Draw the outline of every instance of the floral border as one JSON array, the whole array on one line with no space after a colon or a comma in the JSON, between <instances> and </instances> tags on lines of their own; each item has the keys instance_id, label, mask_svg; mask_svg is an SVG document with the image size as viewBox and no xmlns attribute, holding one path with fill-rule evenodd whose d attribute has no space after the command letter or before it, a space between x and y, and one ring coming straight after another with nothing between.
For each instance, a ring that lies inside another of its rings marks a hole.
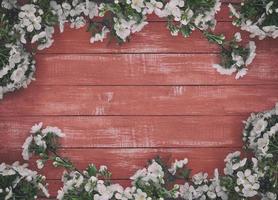
<instances>
[{"instance_id":1,"label":"floral border","mask_svg":"<svg viewBox=\"0 0 278 200\"><path fill-rule=\"evenodd\" d=\"M251 115L245 122L245 127L243 131L244 151L248 154L252 153L253 157L242 157L239 151L228 154L225 159L225 169L219 173L218 169L215 169L213 177L209 178L208 173L200 172L191 176L191 171L187 166L189 160L186 158L182 160L176 160L168 167L161 158L157 157L149 161L148 167L139 170L130 178L133 186L125 188L119 184L115 183L111 180L111 172L109 172L107 167L103 165L98 168L92 163L83 171L77 168L70 159L64 157L59 154L59 138L66 136L59 128L48 126L43 129L43 123L35 124L30 130L31 135L24 141L22 155L24 160L28 160L34 155L37 159L36 161L38 169L42 169L47 161L51 161L54 167L58 167L66 169L62 177L63 187L58 191L57 200L89 199L102 200L162 200L167 199L204 200L208 199L237 200L239 199L246 200L257 198L264 200L277 200L278 189L278 102L276 107L271 110ZM11 199L15 199L25 193L27 200L35 199L38 194L44 194L47 198L49 195L44 182L45 178L33 171L26 169L26 165L20 166L17 161L14 165L10 166L3 163L0 166L0 197L6 200Z\"/></svg>"},{"instance_id":2,"label":"floral border","mask_svg":"<svg viewBox=\"0 0 278 200\"><path fill-rule=\"evenodd\" d=\"M21 3L16 0L3 0L0 9L0 23L1 27L0 36L0 99L2 99L4 93L10 92L23 87L26 88L34 78L35 68L35 61L33 56L37 50L42 50L50 47L53 43L54 26L58 26L63 33L65 24L69 23L71 28L77 29L83 27L88 23L88 30L92 35L90 42L94 43L99 41L103 42L106 37L114 39L120 44L129 41L132 34L140 31L148 24L147 16L152 14L167 20L166 26L174 37L181 33L184 37L189 37L194 30L200 30L209 41L218 45L221 47L221 63L212 65L220 74L229 75L236 73L236 79L243 77L247 72L247 66L251 64L255 56L256 45L251 40L247 46L242 46L240 33L236 33L231 40L226 40L223 34L218 35L213 32L216 25L215 15L221 9L221 4L220 0L132 0L106 0L102 1L76 0L28 0ZM237 10L231 5L229 5L231 12L234 17L234 24L240 26L244 30L251 32L251 36L257 36L261 39L268 37L276 38L278 35L278 15L278 2L267 0L245 0L243 4ZM26 44L34 44L31 50L26 48ZM254 16L261 16L253 21ZM257 6L254 12L253 6Z\"/></svg>"}]
</instances>

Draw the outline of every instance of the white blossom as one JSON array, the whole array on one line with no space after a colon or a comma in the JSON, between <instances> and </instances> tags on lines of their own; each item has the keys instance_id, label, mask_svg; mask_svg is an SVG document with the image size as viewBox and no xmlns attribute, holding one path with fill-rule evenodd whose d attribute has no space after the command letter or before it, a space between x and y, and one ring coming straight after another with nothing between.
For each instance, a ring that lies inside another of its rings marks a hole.
<instances>
[{"instance_id":1,"label":"white blossom","mask_svg":"<svg viewBox=\"0 0 278 200\"><path fill-rule=\"evenodd\" d=\"M241 35L238 31L237 33L235 33L234 37L236 42L241 42L242 40Z\"/></svg>"},{"instance_id":2,"label":"white blossom","mask_svg":"<svg viewBox=\"0 0 278 200\"><path fill-rule=\"evenodd\" d=\"M43 148L44 149L48 148L47 147L46 142L44 141L42 136L40 135L35 135L33 138L36 145L37 145Z\"/></svg>"},{"instance_id":3,"label":"white blossom","mask_svg":"<svg viewBox=\"0 0 278 200\"><path fill-rule=\"evenodd\" d=\"M25 77L25 72L24 68L19 68L15 70L14 70L10 78L11 78L12 81L14 81L14 83L18 83L22 82L22 81Z\"/></svg>"},{"instance_id":4,"label":"white blossom","mask_svg":"<svg viewBox=\"0 0 278 200\"><path fill-rule=\"evenodd\" d=\"M235 78L238 79L244 77L247 73L248 69L247 68L243 68L241 69L237 72L237 73Z\"/></svg>"},{"instance_id":5,"label":"white blossom","mask_svg":"<svg viewBox=\"0 0 278 200\"><path fill-rule=\"evenodd\" d=\"M155 183L162 183L164 182L163 177L164 177L164 173L162 168L157 162L153 160L151 164L147 167L149 168L144 168L139 170L131 177L129 178L134 181L132 182L134 183L138 181L142 181L146 183L150 181L154 182Z\"/></svg>"},{"instance_id":6,"label":"white blossom","mask_svg":"<svg viewBox=\"0 0 278 200\"><path fill-rule=\"evenodd\" d=\"M7 44L6 43L5 48L9 49L9 53L8 64L4 66L3 67L0 71L0 78L3 78L2 77L10 74L9 80L10 80L6 85L2 85L0 91L0 97L5 93L13 91L22 87L26 88L29 83L33 80L32 76L33 76L35 65L34 67L34 62L32 61L31 56L24 48L21 44ZM27 74L26 72L28 69L29 73Z\"/></svg>"},{"instance_id":7,"label":"white blossom","mask_svg":"<svg viewBox=\"0 0 278 200\"><path fill-rule=\"evenodd\" d=\"M267 192L267 193L262 195L262 199L260 200L276 200L277 198L277 194L275 194L271 192Z\"/></svg>"},{"instance_id":8,"label":"white blossom","mask_svg":"<svg viewBox=\"0 0 278 200\"><path fill-rule=\"evenodd\" d=\"M37 124L36 124L31 127L31 129L30 133L32 133L32 134L36 133L40 131L43 125L43 123L41 122Z\"/></svg>"},{"instance_id":9,"label":"white blossom","mask_svg":"<svg viewBox=\"0 0 278 200\"><path fill-rule=\"evenodd\" d=\"M91 192L94 188L96 185L98 179L94 176L91 176L88 181L85 185L84 188L87 192Z\"/></svg>"},{"instance_id":10,"label":"white blossom","mask_svg":"<svg viewBox=\"0 0 278 200\"><path fill-rule=\"evenodd\" d=\"M12 189L8 189L8 193L5 197L5 200L10 200L8 199L12 198L13 194ZM7 190L6 189L6 191L7 191Z\"/></svg>"},{"instance_id":11,"label":"white blossom","mask_svg":"<svg viewBox=\"0 0 278 200\"><path fill-rule=\"evenodd\" d=\"M254 59L256 55L256 47L255 42L251 41L250 41L247 47L249 51L249 53L245 63L246 65L246 66L251 64Z\"/></svg>"},{"instance_id":12,"label":"white blossom","mask_svg":"<svg viewBox=\"0 0 278 200\"><path fill-rule=\"evenodd\" d=\"M243 171L238 171L237 174L237 185L235 189L238 192L242 192L243 196L246 197L253 197L258 194L258 190L260 187L260 185L258 181L258 175L256 174L252 174L252 172L250 169L246 169L243 173ZM239 188L244 187L241 189ZM239 187L240 186L242 187Z\"/></svg>"},{"instance_id":13,"label":"white blossom","mask_svg":"<svg viewBox=\"0 0 278 200\"><path fill-rule=\"evenodd\" d=\"M131 29L131 31L132 33L139 32L144 28L144 26L148 24L148 22L143 20L145 20L144 18L141 22L132 24Z\"/></svg>"},{"instance_id":14,"label":"white blossom","mask_svg":"<svg viewBox=\"0 0 278 200\"><path fill-rule=\"evenodd\" d=\"M148 14L152 14L154 12L157 16L161 11L161 10L163 7L163 3L155 0L150 0L150 2L145 2L146 6L145 10L142 12L146 12Z\"/></svg>"},{"instance_id":15,"label":"white blossom","mask_svg":"<svg viewBox=\"0 0 278 200\"><path fill-rule=\"evenodd\" d=\"M46 128L42 130L43 137L47 135L45 134L52 133L57 136L59 137L63 137L66 135L63 133L62 132L58 127L54 127L48 126Z\"/></svg>"},{"instance_id":16,"label":"white blossom","mask_svg":"<svg viewBox=\"0 0 278 200\"><path fill-rule=\"evenodd\" d=\"M107 166L103 165L101 165L99 169L99 172L102 173L106 172L107 170Z\"/></svg>"},{"instance_id":17,"label":"white blossom","mask_svg":"<svg viewBox=\"0 0 278 200\"><path fill-rule=\"evenodd\" d=\"M232 75L235 71L236 73L237 69L233 67L229 68L225 68L222 66L218 64L213 64L212 67L218 71L216 72L218 72L222 75Z\"/></svg>"},{"instance_id":18,"label":"white blossom","mask_svg":"<svg viewBox=\"0 0 278 200\"><path fill-rule=\"evenodd\" d=\"M175 21L180 21L181 19L181 15L182 13L181 8L185 5L183 0L170 0L165 6L163 10L157 10L156 14L160 17L166 17L170 15L172 15L173 16Z\"/></svg>"},{"instance_id":19,"label":"white blossom","mask_svg":"<svg viewBox=\"0 0 278 200\"><path fill-rule=\"evenodd\" d=\"M128 187L124 189L122 187L118 189L115 195L115 198L119 200L127 200L132 199L132 192L133 192L131 188L129 187Z\"/></svg>"},{"instance_id":20,"label":"white blossom","mask_svg":"<svg viewBox=\"0 0 278 200\"><path fill-rule=\"evenodd\" d=\"M192 185L189 185L189 183L185 183L185 184L180 186L179 194L181 198L185 199L192 200L197 196L197 193Z\"/></svg>"},{"instance_id":21,"label":"white blossom","mask_svg":"<svg viewBox=\"0 0 278 200\"><path fill-rule=\"evenodd\" d=\"M38 37L38 41L40 39L43 39L43 42L39 43L38 48L37 46L38 50L42 50L46 48L48 48L53 44L54 40L53 41L54 28L49 26L46 26L45 29L44 33L41 36L41 37L42 38Z\"/></svg>"},{"instance_id":22,"label":"white blossom","mask_svg":"<svg viewBox=\"0 0 278 200\"><path fill-rule=\"evenodd\" d=\"M37 10L36 6L33 4L26 4L21 7L21 10L18 15L19 17L20 22L19 23L23 29L25 27L28 32L32 32L35 30L40 30L42 26L41 24L42 20L41 16L43 13L43 11L39 9Z\"/></svg>"},{"instance_id":23,"label":"white blossom","mask_svg":"<svg viewBox=\"0 0 278 200\"><path fill-rule=\"evenodd\" d=\"M109 29L104 26L102 29L103 30L99 33L96 33L92 38L91 36L90 43L93 43L99 41L103 42L103 40L107 37L107 33L111 32L109 30Z\"/></svg>"},{"instance_id":24,"label":"white blossom","mask_svg":"<svg viewBox=\"0 0 278 200\"><path fill-rule=\"evenodd\" d=\"M230 4L228 6L232 15L236 17L236 18L240 18L240 15L233 6L234 5Z\"/></svg>"},{"instance_id":25,"label":"white blossom","mask_svg":"<svg viewBox=\"0 0 278 200\"><path fill-rule=\"evenodd\" d=\"M273 11L271 8L274 2L272 1L270 1L266 6L266 8L265 6L266 12L267 14L271 14Z\"/></svg>"},{"instance_id":26,"label":"white blossom","mask_svg":"<svg viewBox=\"0 0 278 200\"><path fill-rule=\"evenodd\" d=\"M132 180L136 180L144 177L147 175L147 172L146 168L141 169L137 170L135 174L129 178Z\"/></svg>"},{"instance_id":27,"label":"white blossom","mask_svg":"<svg viewBox=\"0 0 278 200\"><path fill-rule=\"evenodd\" d=\"M38 169L42 169L44 166L44 162L40 159L38 160L36 160L36 162Z\"/></svg>"},{"instance_id":28,"label":"white blossom","mask_svg":"<svg viewBox=\"0 0 278 200\"><path fill-rule=\"evenodd\" d=\"M47 189L40 183L38 185L39 188L47 198L51 195L49 194Z\"/></svg>"},{"instance_id":29,"label":"white blossom","mask_svg":"<svg viewBox=\"0 0 278 200\"><path fill-rule=\"evenodd\" d=\"M183 160L175 160L175 161L172 165L170 169L168 169L170 173L174 175L176 174L176 170L179 169L183 168L188 162L188 159L186 158Z\"/></svg>"},{"instance_id":30,"label":"white blossom","mask_svg":"<svg viewBox=\"0 0 278 200\"><path fill-rule=\"evenodd\" d=\"M16 7L17 0L3 0L1 4L2 7L7 9L11 9L15 7Z\"/></svg>"},{"instance_id":31,"label":"white blossom","mask_svg":"<svg viewBox=\"0 0 278 200\"><path fill-rule=\"evenodd\" d=\"M186 25L190 22L194 14L194 12L189 8L185 10L181 18L181 24Z\"/></svg>"},{"instance_id":32,"label":"white blossom","mask_svg":"<svg viewBox=\"0 0 278 200\"><path fill-rule=\"evenodd\" d=\"M2 85L1 87L0 85L0 100L3 99L3 93L4 95L3 89Z\"/></svg>"},{"instance_id":33,"label":"white blossom","mask_svg":"<svg viewBox=\"0 0 278 200\"><path fill-rule=\"evenodd\" d=\"M268 122L263 119L260 119L256 121L253 123L254 128L253 126L253 129L256 134L260 134L263 130L264 131L267 126Z\"/></svg>"},{"instance_id":34,"label":"white blossom","mask_svg":"<svg viewBox=\"0 0 278 200\"><path fill-rule=\"evenodd\" d=\"M98 16L98 5L94 2L87 0L86 0L84 12L85 16L89 16L90 19L95 18L93 17Z\"/></svg>"},{"instance_id":35,"label":"white blossom","mask_svg":"<svg viewBox=\"0 0 278 200\"><path fill-rule=\"evenodd\" d=\"M142 189L137 189L136 193L134 195L134 199L137 200L151 200L151 198L148 198L146 193L141 190Z\"/></svg>"},{"instance_id":36,"label":"white blossom","mask_svg":"<svg viewBox=\"0 0 278 200\"><path fill-rule=\"evenodd\" d=\"M127 4L128 3L132 5L130 6L138 12L141 12L142 8L144 8L144 0L127 0Z\"/></svg>"},{"instance_id":37,"label":"white blossom","mask_svg":"<svg viewBox=\"0 0 278 200\"><path fill-rule=\"evenodd\" d=\"M2 192L6 192L5 200L6 199L17 199L18 192L16 191L18 190L17 186L23 184L29 184L25 182L22 181L26 181L30 183L30 187L37 188L47 197L49 197L49 194L45 186L42 181L44 181L46 177L39 175L38 175L36 171L33 171L27 168L29 166L26 164L20 165L18 161L11 164L13 165L8 165L4 163L0 164L0 176L8 177L8 179L10 175L13 181L14 180L11 185L7 185L6 188L1 188L0 195ZM3 179L4 183L5 183L5 178ZM33 197L36 198L36 196Z\"/></svg>"},{"instance_id":38,"label":"white blossom","mask_svg":"<svg viewBox=\"0 0 278 200\"><path fill-rule=\"evenodd\" d=\"M29 147L31 144L33 140L33 136L32 135L28 137L27 137L22 147L23 148L22 155L24 160L29 160L30 156L31 155L29 151Z\"/></svg>"},{"instance_id":39,"label":"white blossom","mask_svg":"<svg viewBox=\"0 0 278 200\"><path fill-rule=\"evenodd\" d=\"M192 181L195 183L193 184L200 185L203 183L207 182L207 180L208 174L206 173L201 172L196 174L192 177Z\"/></svg>"},{"instance_id":40,"label":"white blossom","mask_svg":"<svg viewBox=\"0 0 278 200\"><path fill-rule=\"evenodd\" d=\"M131 32L131 22L129 21L127 21L123 19L114 19L116 23L115 22L114 28L118 37L122 39L124 41L126 41L127 37L130 36Z\"/></svg>"},{"instance_id":41,"label":"white blossom","mask_svg":"<svg viewBox=\"0 0 278 200\"><path fill-rule=\"evenodd\" d=\"M266 25L263 25L266 19L266 15L270 15L274 12L274 8L272 8L272 7L274 3L273 1L269 1L266 5L261 8L266 10L265 11L261 16L260 15L256 21L251 21L254 19L249 19L245 17L244 13L241 13L237 12L235 8L230 4L229 5L229 6L231 14L238 19L233 22L234 25L240 26L241 29L250 32L250 38L257 37L261 40L267 37L277 38L278 36L278 27L268 22L270 24Z\"/></svg>"}]
</instances>

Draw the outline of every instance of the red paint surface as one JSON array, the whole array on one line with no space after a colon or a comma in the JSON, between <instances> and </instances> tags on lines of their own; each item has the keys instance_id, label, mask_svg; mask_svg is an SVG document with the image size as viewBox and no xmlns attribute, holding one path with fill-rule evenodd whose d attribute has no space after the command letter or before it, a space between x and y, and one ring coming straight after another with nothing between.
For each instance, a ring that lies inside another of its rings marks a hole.
<instances>
[{"instance_id":1,"label":"red paint surface","mask_svg":"<svg viewBox=\"0 0 278 200\"><path fill-rule=\"evenodd\" d=\"M221 76L210 66L219 60L219 50L217 46L210 44L197 32L193 33L192 37L185 39L180 36L173 38L165 28L165 24L153 16L149 18L150 24L141 32L134 35L130 43L119 46L114 43L109 45L105 43L89 44L89 35L84 29L76 30L66 29L65 33L56 35L54 47L37 54L37 80L26 89L7 95L0 103L0 161L10 163L16 160L21 160L21 146L33 124L42 121L46 124L60 127L66 133L66 138L62 139L61 153L70 158L82 169L89 163L106 164L113 172L113 177L126 185L130 184L126 179L138 169L144 167L147 160L159 154L169 162L174 159L188 157L194 172L205 170L211 173L215 167L222 168L225 155L229 152L241 149L241 138L242 122L250 113L271 108L278 99L278 61L276 57L278 50L278 41L272 40L257 41L258 54L246 77L238 82L233 77ZM51 195L55 195L56 191L61 185L58 180L61 174L60 170L54 169L49 165L41 172L46 174L50 184ZM236 30L229 21L227 7L218 16L219 22L217 32L223 32L230 36ZM30 167L35 169L33 160Z\"/></svg>"}]
</instances>

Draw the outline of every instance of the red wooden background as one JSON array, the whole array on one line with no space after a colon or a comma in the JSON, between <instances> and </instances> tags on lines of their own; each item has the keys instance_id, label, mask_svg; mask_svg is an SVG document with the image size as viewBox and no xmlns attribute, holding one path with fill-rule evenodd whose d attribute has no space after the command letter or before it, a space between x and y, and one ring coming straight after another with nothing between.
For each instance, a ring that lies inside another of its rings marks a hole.
<instances>
[{"instance_id":1,"label":"red wooden background","mask_svg":"<svg viewBox=\"0 0 278 200\"><path fill-rule=\"evenodd\" d=\"M130 43L120 46L116 44L98 43L93 45L89 44L90 34L83 29L77 30L66 29L65 33L55 35L55 43L53 47L37 54L37 80L27 88L5 96L4 100L0 101L0 162L11 163L16 160L21 160L21 146L33 124L41 121L48 125L59 126L67 135L62 141L60 152L74 161L78 167L85 168L89 163L104 164L110 168L116 181L128 185L128 177L138 169L144 167L147 160L159 154L168 162L176 158L188 157L194 173L204 169L211 173L215 167L222 168L225 155L230 152L241 148L241 139L242 121L252 112L271 108L278 99L278 41L267 39L263 41L257 41L257 56L246 77L237 81L233 77L221 76L211 67L211 63L217 63L219 58L219 50L217 46L208 43L199 32L194 32L190 38L172 37L165 27L165 23L154 17L150 17L150 22L143 31L134 35ZM230 36L237 31L231 24L228 14L227 3L217 17L219 21L217 28L218 32L223 32ZM47 175L52 195L56 195L56 191L60 186L61 171L49 166L41 172ZM35 169L33 161L31 167Z\"/></svg>"}]
</instances>

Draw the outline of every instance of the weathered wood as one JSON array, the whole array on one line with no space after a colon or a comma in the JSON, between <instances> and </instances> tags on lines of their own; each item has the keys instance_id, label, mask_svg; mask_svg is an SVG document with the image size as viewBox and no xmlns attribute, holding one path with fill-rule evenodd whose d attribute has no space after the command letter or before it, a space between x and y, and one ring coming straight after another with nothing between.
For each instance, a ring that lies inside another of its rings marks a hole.
<instances>
[{"instance_id":1,"label":"weathered wood","mask_svg":"<svg viewBox=\"0 0 278 200\"><path fill-rule=\"evenodd\" d=\"M252 112L264 110L273 107L278 98L277 86L186 86L106 86L39 86L31 85L28 89L19 91L18 92L6 95L5 99L0 102L0 116L17 115L23 115L27 116L34 115L246 115Z\"/></svg>"},{"instance_id":2,"label":"weathered wood","mask_svg":"<svg viewBox=\"0 0 278 200\"><path fill-rule=\"evenodd\" d=\"M211 174L215 168L223 169L224 165L224 159L228 153L236 150L240 150L240 148L123 148L119 149L103 148L98 148L96 149L63 149L60 153L64 156L70 158L76 165L80 169L85 169L90 163L94 163L96 166L103 165L107 165L112 174L112 179L127 179L139 169L144 167L149 159L156 157L158 155L168 163L177 159L189 158L189 162L188 167L194 170L192 173L196 173L200 171L206 171ZM22 160L21 155L21 149L0 149L0 156L3 161L10 163L16 160ZM45 174L48 179L60 179L63 170L54 168L48 163L41 173ZM36 169L34 161L31 161L30 168Z\"/></svg>"},{"instance_id":3,"label":"weathered wood","mask_svg":"<svg viewBox=\"0 0 278 200\"><path fill-rule=\"evenodd\" d=\"M75 30L67 28L63 34L56 33L53 47L37 54L37 81L28 88L6 96L0 103L0 161L10 163L16 160L22 161L20 148L33 124L42 121L47 125L57 126L65 132L66 137L62 139L60 152L73 160L79 168L83 169L90 163L107 165L113 174L113 179L126 186L130 183L127 179L137 170L145 166L147 160L159 155L169 162L175 159L190 158L189 166L194 172L205 171L212 173L214 168L223 169L225 156L230 152L241 149L241 132L243 125L241 121L247 117L250 112L259 111L271 108L278 99L278 62L276 58L278 51L278 40L267 39L263 41L257 41L257 56L249 71L248 75L237 82L233 77L221 76L211 67L211 63L217 63L219 58L219 47L207 42L200 32L195 31L190 38L176 37L171 36L162 19L150 15L150 23L139 33L133 35L130 43L120 46L113 42L107 45L107 40L103 43L89 44L90 34L86 32L86 28ZM226 0L222 0L226 3L217 17L218 23L216 31L225 33L229 37L235 32L239 30L231 25ZM47 175L52 198L56 196L56 192L61 186L60 180L62 171L47 164L46 168L40 172ZM34 158L31 162L31 168L36 170ZM247 40L248 33L243 34L244 44Z\"/></svg>"},{"instance_id":4,"label":"weathered wood","mask_svg":"<svg viewBox=\"0 0 278 200\"><path fill-rule=\"evenodd\" d=\"M131 42L119 45L115 42L107 43L107 40L93 44L90 44L90 33L86 32L86 27L77 30L66 27L63 34L56 33L54 39L55 41L51 48L37 52L40 53L166 53L216 53L220 50L218 46L210 43L205 39L199 31L195 31L189 38L185 38L182 36L173 37L165 27L165 22L150 22L141 32L135 33L132 37ZM265 39L265 40L257 42L258 52L263 53L278 53L278 40ZM239 29L234 27L230 22L220 22L216 28L216 33L225 33L228 38ZM247 33L243 34L243 38L248 38Z\"/></svg>"},{"instance_id":5,"label":"weathered wood","mask_svg":"<svg viewBox=\"0 0 278 200\"><path fill-rule=\"evenodd\" d=\"M18 148L23 144L26 138L30 135L29 131L32 125L40 121L44 122L45 126L47 125L60 127L67 136L61 140L61 147L76 148L80 147L84 148L115 147L121 148L132 147L163 147L167 148L172 147L241 147L241 132L243 125L242 121L245 117L231 116L212 117L210 116L188 116L164 116L152 117L144 116L134 117L130 116L126 117L120 117L116 116L112 117L40 117L4 117L0 118L0 133L1 143L0 148Z\"/></svg>"},{"instance_id":6,"label":"weathered wood","mask_svg":"<svg viewBox=\"0 0 278 200\"><path fill-rule=\"evenodd\" d=\"M235 75L229 76L220 75L216 70L212 68L212 63L219 63L219 55L211 54L96 54L92 55L86 54L41 54L36 56L37 64L36 81L31 84L44 85L224 85L269 84L278 84L278 61L276 58L277 54L270 54L258 54L248 73L243 79L235 80Z\"/></svg>"}]
</instances>

